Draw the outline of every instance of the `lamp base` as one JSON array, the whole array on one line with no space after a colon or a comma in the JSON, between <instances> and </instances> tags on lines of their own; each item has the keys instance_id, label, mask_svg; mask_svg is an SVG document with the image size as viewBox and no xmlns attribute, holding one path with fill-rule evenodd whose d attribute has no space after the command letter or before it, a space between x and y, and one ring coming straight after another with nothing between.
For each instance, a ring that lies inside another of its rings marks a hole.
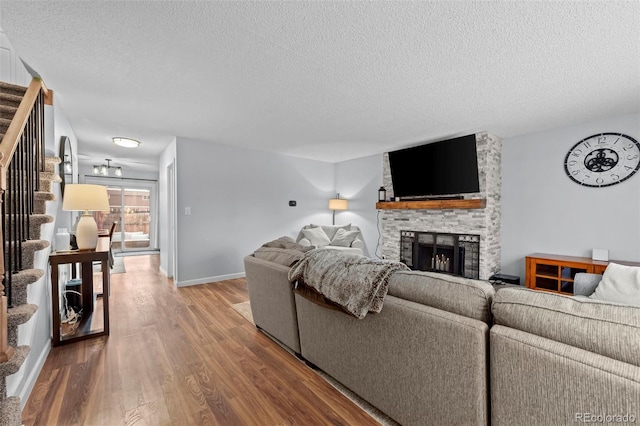
<instances>
[{"instance_id":1,"label":"lamp base","mask_svg":"<svg viewBox=\"0 0 640 426\"><path fill-rule=\"evenodd\" d=\"M89 249L93 250L96 248L98 239L98 230L96 222L92 215L85 213L81 217L77 225L76 232L76 240L78 249L83 250Z\"/></svg>"}]
</instances>

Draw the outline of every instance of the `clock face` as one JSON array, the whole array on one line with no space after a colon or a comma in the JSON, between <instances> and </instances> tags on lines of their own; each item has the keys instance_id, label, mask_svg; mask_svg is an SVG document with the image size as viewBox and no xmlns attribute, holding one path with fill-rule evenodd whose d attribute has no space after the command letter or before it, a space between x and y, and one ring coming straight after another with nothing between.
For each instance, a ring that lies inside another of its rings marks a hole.
<instances>
[{"instance_id":1,"label":"clock face","mask_svg":"<svg viewBox=\"0 0 640 426\"><path fill-rule=\"evenodd\" d=\"M601 187L610 186L622 182L636 173L640 167L640 143L630 136L618 133L602 133L585 138L572 147L567 154L564 163L566 173L573 181L581 185L592 187Z\"/></svg>"}]
</instances>

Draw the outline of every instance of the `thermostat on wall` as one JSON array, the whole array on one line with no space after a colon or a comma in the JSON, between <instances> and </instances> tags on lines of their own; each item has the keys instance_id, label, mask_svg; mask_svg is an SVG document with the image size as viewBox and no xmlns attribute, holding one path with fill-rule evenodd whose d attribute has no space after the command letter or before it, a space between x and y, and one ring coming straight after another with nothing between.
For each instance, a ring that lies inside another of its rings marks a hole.
<instances>
[{"instance_id":1,"label":"thermostat on wall","mask_svg":"<svg viewBox=\"0 0 640 426\"><path fill-rule=\"evenodd\" d=\"M592 260L604 261L608 261L609 260L608 251L607 249L598 249L594 248L592 251Z\"/></svg>"}]
</instances>

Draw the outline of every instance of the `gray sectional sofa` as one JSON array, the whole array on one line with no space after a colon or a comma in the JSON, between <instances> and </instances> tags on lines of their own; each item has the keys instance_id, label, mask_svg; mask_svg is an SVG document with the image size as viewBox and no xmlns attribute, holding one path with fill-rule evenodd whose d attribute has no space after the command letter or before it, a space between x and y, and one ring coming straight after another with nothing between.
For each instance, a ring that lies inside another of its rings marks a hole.
<instances>
[{"instance_id":1,"label":"gray sectional sofa","mask_svg":"<svg viewBox=\"0 0 640 426\"><path fill-rule=\"evenodd\" d=\"M397 272L392 275L382 311L359 320L342 312L321 306L296 293L286 277L290 264L298 255L292 252L273 261L267 260L271 254L245 257L245 265L251 305L256 325L272 337L337 380L399 423L406 425L459 425L570 424L625 419L640 422L640 307L589 301L524 289L504 288L497 291L487 282L424 272Z\"/></svg>"},{"instance_id":2,"label":"gray sectional sofa","mask_svg":"<svg viewBox=\"0 0 640 426\"><path fill-rule=\"evenodd\" d=\"M494 323L490 332L492 425L518 425L525 419L528 424L562 425L586 423L640 423L640 308L617 304L596 302L555 294L529 290L505 289L497 292L493 305Z\"/></svg>"},{"instance_id":3,"label":"gray sectional sofa","mask_svg":"<svg viewBox=\"0 0 640 426\"><path fill-rule=\"evenodd\" d=\"M250 256L244 259L252 310L255 325L325 372L401 424L428 424L485 425L489 423L488 352L489 326L491 322L490 305L495 290L489 283L423 272L397 272L390 278L389 289L382 311L359 320L340 311L321 306L295 293L287 278L287 266Z\"/></svg>"}]
</instances>

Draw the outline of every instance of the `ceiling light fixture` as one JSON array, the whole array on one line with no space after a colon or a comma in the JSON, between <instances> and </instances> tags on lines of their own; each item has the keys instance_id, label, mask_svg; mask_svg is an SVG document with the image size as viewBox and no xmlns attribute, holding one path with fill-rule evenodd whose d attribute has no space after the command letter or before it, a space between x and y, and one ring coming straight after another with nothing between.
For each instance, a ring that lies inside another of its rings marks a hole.
<instances>
[{"instance_id":1,"label":"ceiling light fixture","mask_svg":"<svg viewBox=\"0 0 640 426\"><path fill-rule=\"evenodd\" d=\"M97 165L93 165L92 171L94 175L108 176L109 172L109 169L114 168L114 176L122 176L122 167L118 166L110 166L111 159L104 159L108 164Z\"/></svg>"},{"instance_id":2,"label":"ceiling light fixture","mask_svg":"<svg viewBox=\"0 0 640 426\"><path fill-rule=\"evenodd\" d=\"M134 139L129 138L117 137L113 137L112 139L113 143L119 146L129 148L135 148L139 147L140 143L140 142Z\"/></svg>"}]
</instances>

